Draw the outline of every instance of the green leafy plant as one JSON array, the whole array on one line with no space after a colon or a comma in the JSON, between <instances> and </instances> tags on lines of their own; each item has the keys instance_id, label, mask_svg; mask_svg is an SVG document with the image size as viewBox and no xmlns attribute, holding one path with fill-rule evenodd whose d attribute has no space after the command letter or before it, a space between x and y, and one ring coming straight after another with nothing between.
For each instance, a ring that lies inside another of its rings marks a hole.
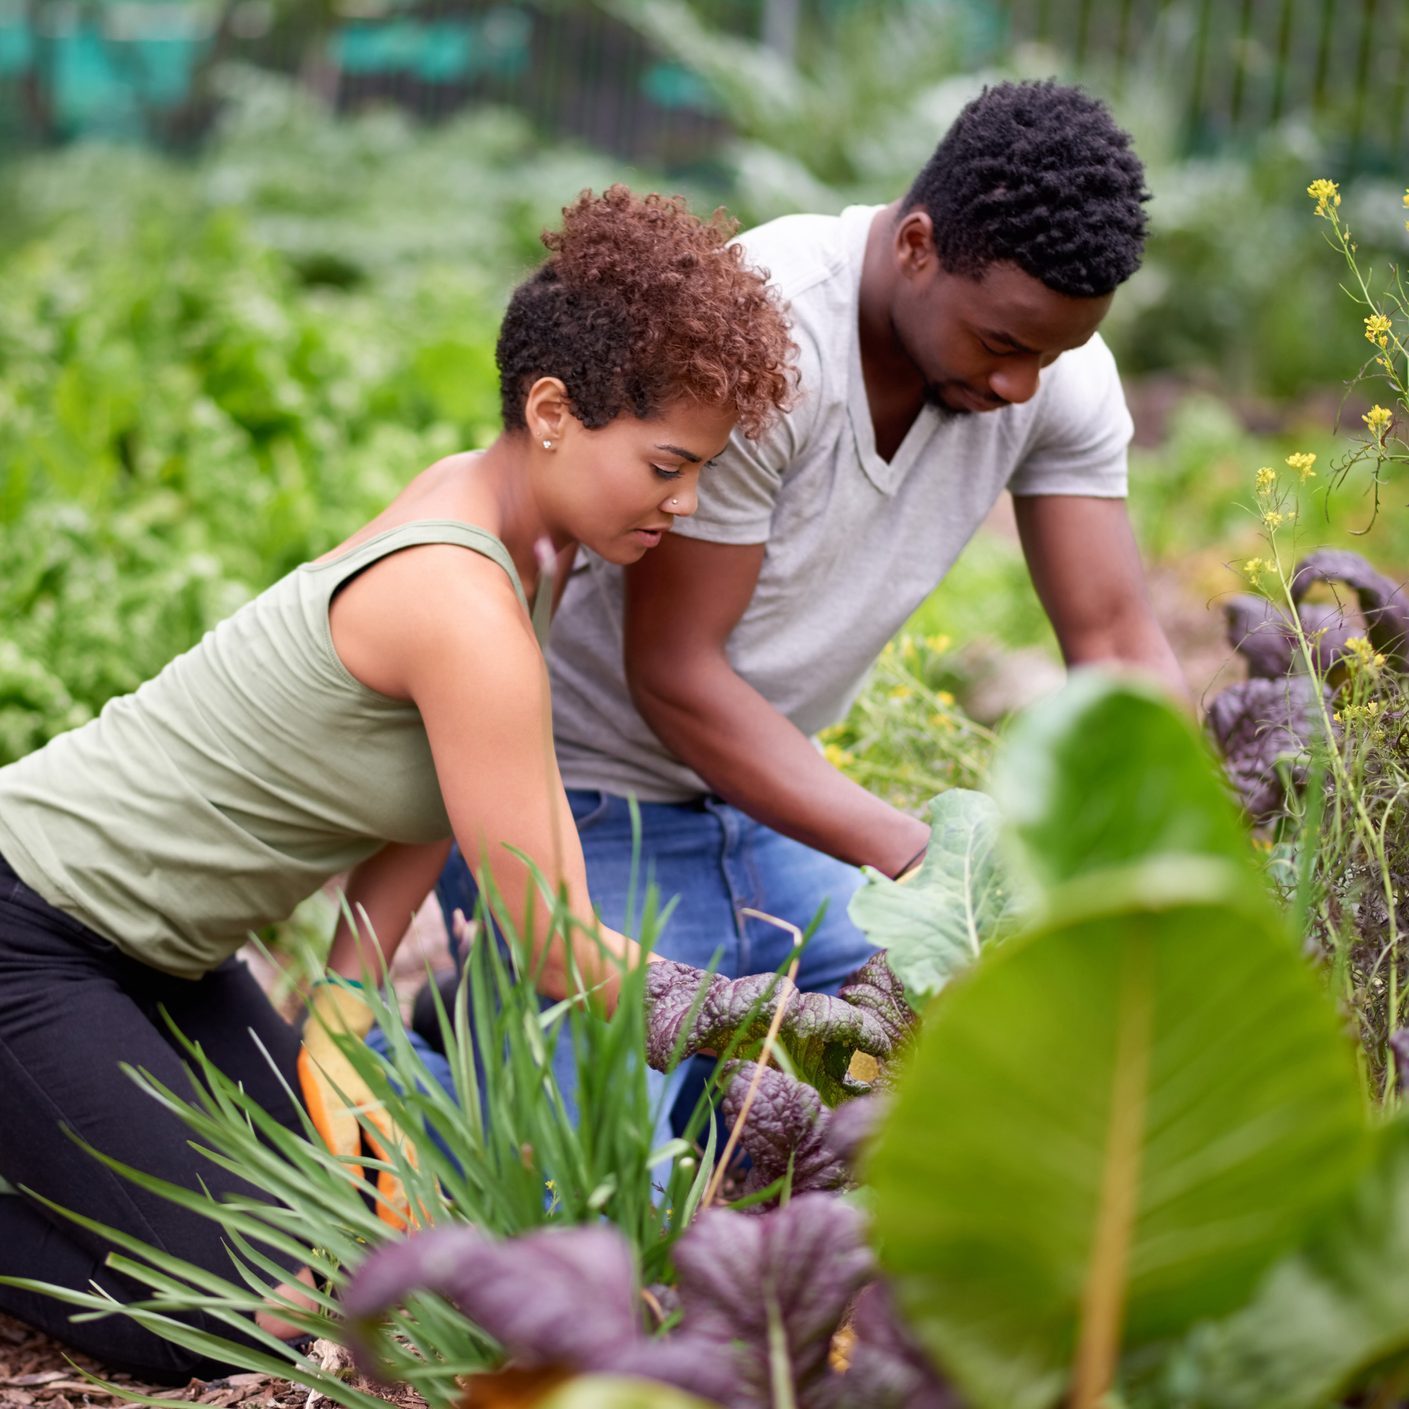
<instances>
[{"instance_id":1,"label":"green leafy plant","mask_svg":"<svg viewBox=\"0 0 1409 1409\"><path fill-rule=\"evenodd\" d=\"M1012 927L1014 902L1006 872L998 854L999 810L990 797L977 791L954 789L941 794L930 803L931 839L922 865L901 884L867 867L867 884L853 896L848 913L870 940L884 950L889 967L903 983L907 997L919 1007L940 991L952 976L976 962L983 947Z\"/></svg>"},{"instance_id":2,"label":"green leafy plant","mask_svg":"<svg viewBox=\"0 0 1409 1409\"><path fill-rule=\"evenodd\" d=\"M351 1040L342 1046L395 1125L417 1137L418 1165L396 1152L390 1166L405 1184L410 1203L437 1225L471 1223L490 1237L508 1237L552 1224L611 1222L621 1230L646 1281L660 1277L673 1243L702 1200L713 1159L713 1131L701 1132L702 1151L684 1139L653 1145L659 1115L648 1093L643 1060L644 1019L641 970L623 974L621 1003L610 1021L588 1016L578 1004L564 1002L541 1011L529 971L511 956L523 949L506 930L507 951L483 939L474 945L452 1011L439 1010L452 1078L445 1086L426 1069L393 1003L368 989L387 1046L385 1059ZM139 1071L132 1076L191 1128L196 1148L209 1160L258 1184L268 1200L218 1199L203 1191L161 1184L139 1170L121 1168L123 1175L222 1225L230 1239L231 1268L224 1278L110 1229L114 1266L152 1290L148 1301L120 1308L101 1294L41 1287L87 1314L125 1314L181 1345L235 1365L291 1378L352 1409L378 1403L364 1388L332 1378L315 1359L252 1327L251 1315L270 1301L288 1272L268 1251L305 1259L320 1281L314 1311L287 1306L286 1319L312 1336L336 1340L341 1334L338 1300L353 1268L391 1233L373 1210L375 1179L386 1162L365 1157L360 1181L328 1151L307 1122L302 1136L279 1126L193 1047L187 1053L201 1084L195 1099L160 1087ZM499 1351L463 1317L428 1298L398 1318L390 1355L395 1374L439 1407L455 1403L461 1377L493 1367ZM552 1077L550 1056L558 1040L576 1044L578 1118L574 1120ZM646 943L657 933L660 917L648 899L639 923ZM189 1312L240 1333L240 1341L180 1319Z\"/></svg>"},{"instance_id":3,"label":"green leafy plant","mask_svg":"<svg viewBox=\"0 0 1409 1409\"><path fill-rule=\"evenodd\" d=\"M1037 920L1022 934L987 952L926 1009L924 1030L865 1173L873 1192L878 1248L915 1334L976 1406L1094 1405L1113 1392L1153 1405L1217 1403L1215 1381L1177 1398L1172 1367L1189 1364L1183 1339L1221 1344L1227 1327L1269 1326L1254 1309L1299 1267L1314 1266L1327 1210L1372 1202L1403 1162L1367 1127L1351 1054L1334 1010L1249 861L1249 846L1193 726L1149 693L1091 678L1035 711L1016 730L997 777L1015 864L1037 884ZM1409 1335L1403 1302L1359 1336L1320 1378L1341 1390L1380 1365L1379 1351ZM1246 1328L1225 1343L1248 1347L1241 1363L1249 1404L1289 1390L1280 1366L1258 1363ZM1324 1404L1314 1383L1278 1404Z\"/></svg>"},{"instance_id":4,"label":"green leafy plant","mask_svg":"<svg viewBox=\"0 0 1409 1409\"><path fill-rule=\"evenodd\" d=\"M969 13L943 0L860 5L834 9L827 24L804 28L796 56L784 55L764 43L720 30L703 19L700 8L679 0L604 0L606 9L642 34L654 47L699 76L734 132L723 156L732 170L731 205L751 223L800 210L833 211L854 200L892 200L908 187L942 131L982 84L986 47Z\"/></svg>"},{"instance_id":5,"label":"green leafy plant","mask_svg":"<svg viewBox=\"0 0 1409 1409\"><path fill-rule=\"evenodd\" d=\"M954 695L956 663L947 634L921 634L908 629L885 646L863 690L843 722L819 734L826 758L849 776L899 806L917 809L943 789L980 787L988 771L996 736L966 713Z\"/></svg>"}]
</instances>

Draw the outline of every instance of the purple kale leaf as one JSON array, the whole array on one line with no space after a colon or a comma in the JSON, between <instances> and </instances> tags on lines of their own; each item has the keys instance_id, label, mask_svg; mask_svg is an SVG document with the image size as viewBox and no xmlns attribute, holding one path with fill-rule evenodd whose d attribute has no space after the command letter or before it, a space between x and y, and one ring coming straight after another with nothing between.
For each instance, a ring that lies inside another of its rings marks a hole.
<instances>
[{"instance_id":1,"label":"purple kale leaf","mask_svg":"<svg viewBox=\"0 0 1409 1409\"><path fill-rule=\"evenodd\" d=\"M348 1337L360 1364L377 1374L373 1352L378 1318L416 1292L436 1291L503 1347L512 1375L552 1372L632 1375L668 1383L732 1409L772 1409L777 1387L786 1383L798 1409L950 1409L927 1363L897 1320L887 1298L856 1298L877 1273L859 1210L832 1196L817 1192L798 1194L786 1206L758 1216L718 1208L701 1214L674 1246L680 1324L668 1334L647 1336L629 1246L617 1230L605 1226L542 1230L499 1243L464 1225L424 1230L373 1252L355 1274L344 1295ZM830 1362L834 1345L850 1340L851 1364L843 1373ZM855 1304L851 1337L837 1336Z\"/></svg>"},{"instance_id":2,"label":"purple kale leaf","mask_svg":"<svg viewBox=\"0 0 1409 1409\"><path fill-rule=\"evenodd\" d=\"M875 1057L881 1066L897 1058L916 1030L917 1018L905 995L905 989L888 964L884 952L875 953L843 983L835 998L813 993L802 993L793 1000L784 1023L785 1046L799 1073L817 1089L829 1107L869 1092L872 1084L851 1074L852 1057L857 1051Z\"/></svg>"},{"instance_id":3,"label":"purple kale leaf","mask_svg":"<svg viewBox=\"0 0 1409 1409\"><path fill-rule=\"evenodd\" d=\"M880 1279L865 1288L857 1298L850 1321L852 1337L848 1369L838 1382L838 1395L831 1409L962 1409L962 1400L940 1377L901 1319L886 1283Z\"/></svg>"},{"instance_id":4,"label":"purple kale leaf","mask_svg":"<svg viewBox=\"0 0 1409 1409\"><path fill-rule=\"evenodd\" d=\"M725 1068L726 1089L720 1108L726 1126L734 1127L756 1074L759 1082L740 1136L740 1145L750 1158L751 1165L743 1181L743 1195L755 1193L791 1173L790 1194L840 1189L850 1183L857 1153L873 1131L884 1105L879 1095L858 1098L829 1110L813 1088L774 1068L761 1069L752 1061L735 1061Z\"/></svg>"},{"instance_id":5,"label":"purple kale leaf","mask_svg":"<svg viewBox=\"0 0 1409 1409\"><path fill-rule=\"evenodd\" d=\"M674 1248L684 1315L679 1335L729 1361L736 1377L728 1409L768 1409L774 1402L772 1386L784 1377L793 1385L797 1409L831 1409L839 1392L839 1377L827 1363L832 1340L858 1290L876 1274L873 1258L864 1240L861 1214L849 1205L824 1193L799 1194L787 1205L758 1218L725 1209L704 1211Z\"/></svg>"},{"instance_id":6,"label":"purple kale leaf","mask_svg":"<svg viewBox=\"0 0 1409 1409\"><path fill-rule=\"evenodd\" d=\"M1292 623L1286 614L1264 597L1244 594L1230 598L1224 605L1227 641L1246 660L1249 678L1279 679L1302 664ZM1310 644L1318 672L1327 673L1344 652L1346 641L1352 633L1340 608L1333 605L1302 604L1298 609L1301 627Z\"/></svg>"},{"instance_id":7,"label":"purple kale leaf","mask_svg":"<svg viewBox=\"0 0 1409 1409\"><path fill-rule=\"evenodd\" d=\"M617 1231L606 1226L539 1230L508 1241L494 1242L467 1225L426 1229L375 1251L355 1273L343 1297L350 1344L359 1363L370 1375L380 1373L374 1350L376 1319L414 1292L429 1291L442 1295L503 1348L516 1370L560 1368L570 1371L639 1374L722 1402L731 1391L732 1377L713 1352L705 1353L689 1343L645 1338L630 1246Z\"/></svg>"},{"instance_id":8,"label":"purple kale leaf","mask_svg":"<svg viewBox=\"0 0 1409 1409\"><path fill-rule=\"evenodd\" d=\"M1288 676L1277 680L1255 678L1226 687L1210 703L1205 723L1223 758L1225 769L1249 815L1259 823L1276 815L1285 803L1285 789L1278 765L1284 764L1295 787L1300 787L1305 777L1305 756L1309 744L1321 731L1317 694L1322 688L1309 676Z\"/></svg>"},{"instance_id":9,"label":"purple kale leaf","mask_svg":"<svg viewBox=\"0 0 1409 1409\"><path fill-rule=\"evenodd\" d=\"M641 1319L630 1250L615 1231L604 1227L537 1231L508 1242L494 1241L467 1224L431 1228L377 1250L361 1265L344 1294L343 1306L357 1351L361 1329L412 1291L433 1291L445 1297L525 1365L564 1364L587 1366L601 1354L640 1335Z\"/></svg>"},{"instance_id":10,"label":"purple kale leaf","mask_svg":"<svg viewBox=\"0 0 1409 1409\"><path fill-rule=\"evenodd\" d=\"M1367 636L1376 650L1403 665L1409 662L1409 605L1403 587L1375 570L1359 555L1347 550L1322 549L1309 554L1297 567L1291 580L1291 596L1299 604L1312 585L1319 583L1343 583L1354 591L1365 622Z\"/></svg>"},{"instance_id":11,"label":"purple kale leaf","mask_svg":"<svg viewBox=\"0 0 1409 1409\"><path fill-rule=\"evenodd\" d=\"M799 991L786 978L772 973L732 979L665 959L649 964L645 978L647 1064L662 1071L684 1057L700 1051L728 1052L763 1042L779 1002L787 999L777 1036L797 1067L832 1102L866 1089L846 1075L853 1055L859 1050L883 1062L910 1030L911 1021L898 985L871 960L835 995Z\"/></svg>"}]
</instances>

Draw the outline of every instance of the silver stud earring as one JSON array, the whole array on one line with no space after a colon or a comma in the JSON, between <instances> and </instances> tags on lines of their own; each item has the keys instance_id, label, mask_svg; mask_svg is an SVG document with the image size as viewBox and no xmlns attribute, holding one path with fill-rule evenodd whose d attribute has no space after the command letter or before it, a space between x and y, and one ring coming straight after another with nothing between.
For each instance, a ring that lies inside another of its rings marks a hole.
<instances>
[{"instance_id":1,"label":"silver stud earring","mask_svg":"<svg viewBox=\"0 0 1409 1409\"><path fill-rule=\"evenodd\" d=\"M553 447L553 442L549 439L544 439L542 442L544 450L551 450Z\"/></svg>"}]
</instances>

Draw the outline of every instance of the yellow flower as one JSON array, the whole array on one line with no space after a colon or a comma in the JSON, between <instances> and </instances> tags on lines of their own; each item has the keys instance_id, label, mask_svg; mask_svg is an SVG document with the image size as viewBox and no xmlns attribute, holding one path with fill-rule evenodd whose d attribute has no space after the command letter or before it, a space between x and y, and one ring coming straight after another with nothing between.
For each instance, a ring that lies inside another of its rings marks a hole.
<instances>
[{"instance_id":1,"label":"yellow flower","mask_svg":"<svg viewBox=\"0 0 1409 1409\"><path fill-rule=\"evenodd\" d=\"M1276 480L1276 471L1270 467L1265 466L1258 469L1256 473L1256 484L1259 494L1263 494L1271 490Z\"/></svg>"},{"instance_id":2,"label":"yellow flower","mask_svg":"<svg viewBox=\"0 0 1409 1409\"><path fill-rule=\"evenodd\" d=\"M1286 457L1285 463L1293 469L1298 471L1302 483L1315 476L1312 468L1317 458L1316 454L1311 452L1296 452Z\"/></svg>"},{"instance_id":3,"label":"yellow flower","mask_svg":"<svg viewBox=\"0 0 1409 1409\"><path fill-rule=\"evenodd\" d=\"M1363 320L1365 327L1365 335L1367 339L1382 349L1386 348L1391 327L1391 321L1386 315L1377 312Z\"/></svg>"},{"instance_id":4,"label":"yellow flower","mask_svg":"<svg viewBox=\"0 0 1409 1409\"><path fill-rule=\"evenodd\" d=\"M1406 193L1402 199L1402 203L1407 207L1409 207L1409 189L1406 189Z\"/></svg>"},{"instance_id":5,"label":"yellow flower","mask_svg":"<svg viewBox=\"0 0 1409 1409\"><path fill-rule=\"evenodd\" d=\"M1264 571L1272 565L1258 556L1245 561L1242 566L1242 571L1251 583L1256 584Z\"/></svg>"},{"instance_id":6,"label":"yellow flower","mask_svg":"<svg viewBox=\"0 0 1409 1409\"><path fill-rule=\"evenodd\" d=\"M1264 513L1262 517L1263 524L1270 529L1274 530L1281 526L1287 517L1282 511L1271 510Z\"/></svg>"},{"instance_id":7,"label":"yellow flower","mask_svg":"<svg viewBox=\"0 0 1409 1409\"><path fill-rule=\"evenodd\" d=\"M1388 425L1392 418L1392 412L1376 403L1362 418L1367 427L1374 433L1378 435Z\"/></svg>"},{"instance_id":8,"label":"yellow flower","mask_svg":"<svg viewBox=\"0 0 1409 1409\"><path fill-rule=\"evenodd\" d=\"M955 702L955 696L950 692L946 690L941 690L936 692L936 698L939 703L947 707L953 706Z\"/></svg>"},{"instance_id":9,"label":"yellow flower","mask_svg":"<svg viewBox=\"0 0 1409 1409\"><path fill-rule=\"evenodd\" d=\"M1353 665L1357 669L1362 669L1373 675L1383 667L1385 660L1383 654L1375 651L1371 643L1364 636L1356 636L1348 639L1345 644ZM1371 713L1377 712L1379 704L1372 702L1368 707Z\"/></svg>"},{"instance_id":10,"label":"yellow flower","mask_svg":"<svg viewBox=\"0 0 1409 1409\"><path fill-rule=\"evenodd\" d=\"M849 751L834 743L829 743L824 746L823 751L824 756L828 762L838 769L842 769L854 762L854 755Z\"/></svg>"},{"instance_id":11,"label":"yellow flower","mask_svg":"<svg viewBox=\"0 0 1409 1409\"><path fill-rule=\"evenodd\" d=\"M1340 206L1341 200L1337 183L1323 178L1312 181L1307 188L1307 194L1316 201L1316 215L1324 217L1328 215L1330 206Z\"/></svg>"},{"instance_id":12,"label":"yellow flower","mask_svg":"<svg viewBox=\"0 0 1409 1409\"><path fill-rule=\"evenodd\" d=\"M946 634L934 634L925 638L925 643L929 650L936 653L943 653L951 647L951 638Z\"/></svg>"},{"instance_id":13,"label":"yellow flower","mask_svg":"<svg viewBox=\"0 0 1409 1409\"><path fill-rule=\"evenodd\" d=\"M936 712L930 716L929 721L930 726L944 732L953 732L956 726L951 716L942 713Z\"/></svg>"},{"instance_id":14,"label":"yellow flower","mask_svg":"<svg viewBox=\"0 0 1409 1409\"><path fill-rule=\"evenodd\" d=\"M889 691L888 698L893 701L903 701L910 698L912 691L910 687L902 684L896 686Z\"/></svg>"}]
</instances>

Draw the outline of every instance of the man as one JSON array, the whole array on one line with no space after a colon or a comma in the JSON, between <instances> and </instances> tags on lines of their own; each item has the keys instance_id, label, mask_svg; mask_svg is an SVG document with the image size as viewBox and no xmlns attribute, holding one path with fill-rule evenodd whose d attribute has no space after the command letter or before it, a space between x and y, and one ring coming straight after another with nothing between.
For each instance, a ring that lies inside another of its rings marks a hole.
<instances>
[{"instance_id":1,"label":"man","mask_svg":"<svg viewBox=\"0 0 1409 1409\"><path fill-rule=\"evenodd\" d=\"M699 507L644 562L622 571L593 558L577 565L553 627L551 660L557 754L585 851L592 892L607 924L630 930L648 878L677 903L657 947L669 957L739 975L777 967L792 941L787 933L741 914L750 907L804 928L825 900L828 908L803 957L800 986L831 991L873 951L845 915L863 863L897 876L923 853L929 827L852 783L827 763L812 736L843 716L884 644L941 579L1004 489L1010 490L1031 575L1069 665L1114 661L1154 674L1182 694L1180 671L1150 609L1124 502L1130 423L1113 360L1096 332L1119 284L1138 268L1146 226L1143 168L1105 107L1077 90L1047 82L996 85L967 105L905 197L888 206L782 218L740 237L751 261L765 268L791 307L801 375L795 409L759 444L737 437L698 478ZM467 878L456 856L441 883L442 903L465 906ZM640 801L639 857L634 868L630 797Z\"/></svg>"}]
</instances>

